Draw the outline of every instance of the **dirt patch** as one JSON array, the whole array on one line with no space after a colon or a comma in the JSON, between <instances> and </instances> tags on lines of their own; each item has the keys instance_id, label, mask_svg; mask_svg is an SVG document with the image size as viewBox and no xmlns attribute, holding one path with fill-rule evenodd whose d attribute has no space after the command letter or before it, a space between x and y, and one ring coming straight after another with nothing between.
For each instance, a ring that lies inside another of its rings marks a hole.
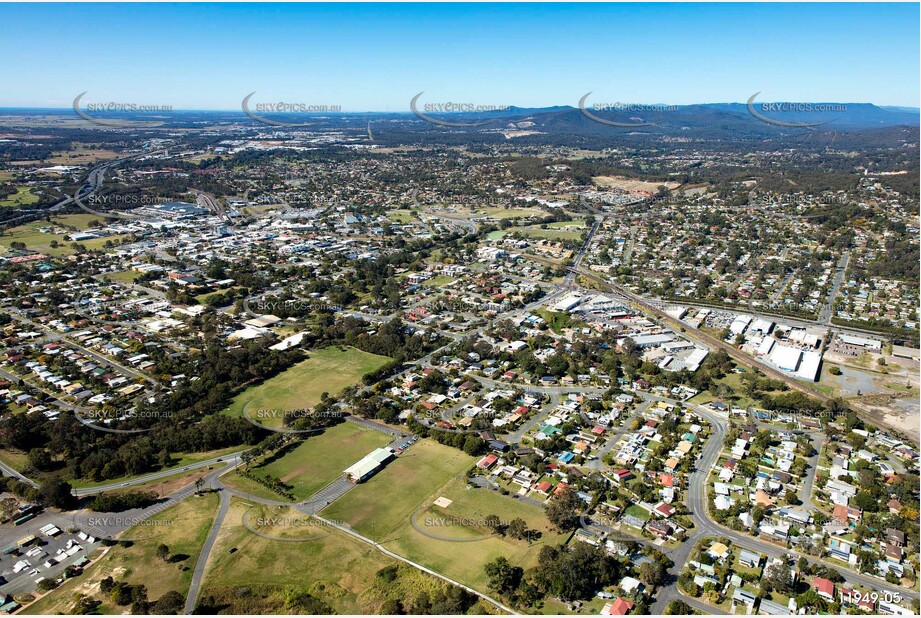
<instances>
[{"instance_id":1,"label":"dirt patch","mask_svg":"<svg viewBox=\"0 0 921 618\"><path fill-rule=\"evenodd\" d=\"M197 479L202 478L211 472L208 468L203 468L184 475L165 479L161 481L141 487L140 489L144 491L155 492L159 498L164 498L189 485L193 484ZM127 487L111 493L128 493L138 491L139 487Z\"/></svg>"},{"instance_id":2,"label":"dirt patch","mask_svg":"<svg viewBox=\"0 0 921 618\"><path fill-rule=\"evenodd\" d=\"M906 436L917 446L921 440L921 412L918 408L917 399L880 394L848 399L848 402L855 408L869 416L872 421L895 430Z\"/></svg>"},{"instance_id":3,"label":"dirt patch","mask_svg":"<svg viewBox=\"0 0 921 618\"><path fill-rule=\"evenodd\" d=\"M615 176L598 176L593 178L593 182L600 187L621 189L628 192L646 192L655 193L659 186L665 186L669 189L673 189L681 185L677 182L652 182Z\"/></svg>"}]
</instances>

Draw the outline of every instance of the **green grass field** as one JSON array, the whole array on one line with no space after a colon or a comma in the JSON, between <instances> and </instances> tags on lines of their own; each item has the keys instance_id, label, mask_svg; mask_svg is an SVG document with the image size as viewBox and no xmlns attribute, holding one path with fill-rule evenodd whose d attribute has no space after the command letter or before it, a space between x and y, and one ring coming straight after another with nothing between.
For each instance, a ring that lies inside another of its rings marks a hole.
<instances>
[{"instance_id":1,"label":"green grass field","mask_svg":"<svg viewBox=\"0 0 921 618\"><path fill-rule=\"evenodd\" d=\"M538 226L529 226L514 228L510 229L530 238L537 238L555 240L572 241L580 239L585 230L585 222L580 220L554 222L547 224L547 229L543 229Z\"/></svg>"},{"instance_id":2,"label":"green grass field","mask_svg":"<svg viewBox=\"0 0 921 618\"><path fill-rule=\"evenodd\" d=\"M17 187L16 193L8 196L0 201L0 207L12 207L30 205L38 202L39 197L31 192L31 188L27 187Z\"/></svg>"},{"instance_id":3,"label":"green grass field","mask_svg":"<svg viewBox=\"0 0 921 618\"><path fill-rule=\"evenodd\" d=\"M625 515L631 515L640 519L644 521L648 521L651 516L649 512L645 509L639 506L634 504L629 507L624 511Z\"/></svg>"},{"instance_id":4,"label":"green grass field","mask_svg":"<svg viewBox=\"0 0 921 618\"><path fill-rule=\"evenodd\" d=\"M429 498L438 498L434 495L451 480L469 469L476 459L456 449L425 439L415 444L376 474L322 511L321 515L328 519L346 522L360 533L380 541L391 540L393 534L400 534L408 527L411 514Z\"/></svg>"},{"instance_id":5,"label":"green grass field","mask_svg":"<svg viewBox=\"0 0 921 618\"><path fill-rule=\"evenodd\" d=\"M293 486L292 492L299 501L311 496L323 487L341 476L344 470L375 449L385 446L391 441L389 436L349 422L344 422L329 428L322 434L309 437L294 449L268 465L255 467L254 472L274 476ZM274 500L280 499L277 495L257 483L235 473L231 473L222 478L226 484L241 491Z\"/></svg>"},{"instance_id":6,"label":"green grass field","mask_svg":"<svg viewBox=\"0 0 921 618\"><path fill-rule=\"evenodd\" d=\"M101 218L90 214L73 214L53 217L51 223L43 220L32 222L5 230L0 238L0 246L7 252L12 242L20 242L25 244L27 249L57 257L75 254L75 250L71 247L72 241L66 240L66 234L55 234L39 232L41 228L52 227L56 225L75 230L83 230L91 227L90 222L104 222ZM105 237L79 242L88 250L94 250L103 249L107 242L118 244L125 239L126 235L113 235ZM51 248L52 241L56 241L59 246Z\"/></svg>"},{"instance_id":7,"label":"green grass field","mask_svg":"<svg viewBox=\"0 0 921 618\"><path fill-rule=\"evenodd\" d=\"M580 328L587 325L583 322L572 318L571 315L565 312L553 312L542 307L534 312L543 318L552 331L559 334L565 328Z\"/></svg>"},{"instance_id":8,"label":"green grass field","mask_svg":"<svg viewBox=\"0 0 921 618\"><path fill-rule=\"evenodd\" d=\"M120 271L122 272L110 273L105 274L105 278L114 282L127 283L132 283L142 276L143 273L136 271Z\"/></svg>"},{"instance_id":9,"label":"green grass field","mask_svg":"<svg viewBox=\"0 0 921 618\"><path fill-rule=\"evenodd\" d=\"M278 375L258 385L253 386L236 396L229 407L222 413L237 417L243 416L243 407L249 402L248 414L253 420L271 427L281 427L283 420L283 411L309 409L320 401L323 392L335 395L345 388L359 381L362 376L383 366L390 358L364 352L355 348L342 348L333 346L308 352L308 358ZM268 411L261 416L259 410Z\"/></svg>"},{"instance_id":10,"label":"green grass field","mask_svg":"<svg viewBox=\"0 0 921 618\"><path fill-rule=\"evenodd\" d=\"M746 408L755 405L756 401L744 394L744 383L741 377L745 374L730 373L716 381L716 383L726 386L735 394L732 402L735 407L741 407ZM724 397L722 398L718 397L709 391L704 391L696 395L687 401L692 404L703 404L715 401L721 401L728 404L730 400Z\"/></svg>"},{"instance_id":11,"label":"green grass field","mask_svg":"<svg viewBox=\"0 0 921 618\"><path fill-rule=\"evenodd\" d=\"M387 218L395 223L402 224L407 224L420 221L419 220L416 214L408 210L391 210L386 213Z\"/></svg>"},{"instance_id":12,"label":"green grass field","mask_svg":"<svg viewBox=\"0 0 921 618\"><path fill-rule=\"evenodd\" d=\"M467 541L461 542L431 538L406 522L384 545L394 552L484 592L488 592L487 579L484 572L484 564L504 555L511 563L527 569L536 565L539 551L545 545L558 545L566 541L566 535L561 535L552 530L542 508L487 489L468 489L465 479L457 478L422 503L415 515L415 526L434 536ZM488 515L496 515L505 524L515 518L525 519L529 529L541 533L533 535L532 542L494 535L482 522ZM453 502L444 508L432 504L437 497L449 498Z\"/></svg>"},{"instance_id":13,"label":"green grass field","mask_svg":"<svg viewBox=\"0 0 921 618\"><path fill-rule=\"evenodd\" d=\"M544 211L538 208L518 207L506 208L499 206L494 207L488 207L475 209L473 216L487 216L499 219L518 218L523 218L536 215L539 216L548 214Z\"/></svg>"},{"instance_id":14,"label":"green grass field","mask_svg":"<svg viewBox=\"0 0 921 618\"><path fill-rule=\"evenodd\" d=\"M423 285L435 287L440 286L446 285L456 280L455 278L449 276L443 275L439 275L423 282Z\"/></svg>"},{"instance_id":15,"label":"green grass field","mask_svg":"<svg viewBox=\"0 0 921 618\"><path fill-rule=\"evenodd\" d=\"M18 471L22 471L28 464L28 454L19 450L3 449L0 452L0 461Z\"/></svg>"},{"instance_id":16,"label":"green grass field","mask_svg":"<svg viewBox=\"0 0 921 618\"><path fill-rule=\"evenodd\" d=\"M240 500L233 499L230 511L222 526L207 566L202 588L202 597L209 595L212 589L245 586L289 586L305 590L330 605L338 613L362 613L367 606L358 601L361 594L374 578L377 571L393 562L372 547L329 527L317 527L309 532L312 540L297 542L285 542L262 537L253 533L243 525L243 516L252 506Z\"/></svg>"},{"instance_id":17,"label":"green grass field","mask_svg":"<svg viewBox=\"0 0 921 618\"><path fill-rule=\"evenodd\" d=\"M101 614L122 614L129 608L116 606L99 592L99 581L108 576L134 585L142 584L147 587L149 600L155 601L166 592L174 590L186 595L194 566L217 511L219 500L217 494L207 494L200 497L193 496L154 516L160 525L144 527L143 539L135 540L131 547L114 546L103 556L96 559L83 574L68 581L21 612L25 614L67 614L72 606L75 593L85 594L104 602L97 611ZM167 545L175 562L167 562L156 557L156 550L161 543ZM125 537L132 538L130 530Z\"/></svg>"},{"instance_id":18,"label":"green grass field","mask_svg":"<svg viewBox=\"0 0 921 618\"><path fill-rule=\"evenodd\" d=\"M224 614L242 615L303 613L287 602L301 592L307 592L328 605L337 614L380 614L385 600L399 600L405 609L412 608L421 595L433 596L446 588L448 584L411 566L392 559L365 543L296 511L253 506L234 498L228 515L223 524L205 574L200 598L213 596ZM487 614L495 612L491 606L479 602L469 613ZM242 522L245 515L249 526L264 536L253 534ZM386 567L389 577L383 577L378 573Z\"/></svg>"}]
</instances>

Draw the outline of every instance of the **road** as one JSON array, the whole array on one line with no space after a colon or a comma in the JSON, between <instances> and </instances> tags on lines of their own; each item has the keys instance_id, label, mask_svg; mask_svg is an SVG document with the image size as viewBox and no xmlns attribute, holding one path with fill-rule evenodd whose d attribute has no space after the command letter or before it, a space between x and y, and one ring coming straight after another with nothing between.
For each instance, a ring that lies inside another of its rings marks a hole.
<instances>
[{"instance_id":1,"label":"road","mask_svg":"<svg viewBox=\"0 0 921 618\"><path fill-rule=\"evenodd\" d=\"M892 586L881 579L827 563L817 558L727 528L715 522L709 515L706 493L706 479L708 471L713 469L722 450L728 424L727 420L701 407L696 407L695 411L703 416L713 427L713 433L704 450L697 469L691 476L688 483L687 504L697 527L694 533L683 546L688 546L688 556L694 543L704 536L728 538L735 545L765 554L771 558L778 558L783 555L804 556L810 564L828 566L834 568L850 583L883 593L885 589L891 592L899 591L903 598L915 599L919 597L918 592L899 586Z\"/></svg>"},{"instance_id":2,"label":"road","mask_svg":"<svg viewBox=\"0 0 921 618\"><path fill-rule=\"evenodd\" d=\"M712 432L701 454L699 462L687 480L686 505L695 527L678 549L668 555L674 564L668 571L669 585L659 591L655 602L650 610L652 614L663 614L666 606L673 600L680 599L687 602L689 597L681 594L677 587L677 576L684 568L697 542L702 538L719 534L709 516L706 489L708 472L716 463L723 446L728 426L728 421L700 407L695 407L695 411L703 417L710 424Z\"/></svg>"},{"instance_id":3,"label":"road","mask_svg":"<svg viewBox=\"0 0 921 618\"><path fill-rule=\"evenodd\" d=\"M213 548L221 527L229 511L230 505L230 497L228 491L220 491L220 497L221 501L219 510L201 550L194 570L185 602L184 613L188 615L192 613L196 606L202 580L209 556Z\"/></svg>"},{"instance_id":4,"label":"road","mask_svg":"<svg viewBox=\"0 0 921 618\"><path fill-rule=\"evenodd\" d=\"M784 555L798 557L803 556L810 564L834 567L848 583L876 591L882 595L886 592L898 592L904 598L911 600L919 598L918 592L886 583L881 579L827 563L817 558L727 528L715 522L709 514L706 490L706 481L709 470L714 469L722 449L728 427L728 420L702 407L695 406L695 411L706 419L713 429L694 472L689 476L686 504L695 525L693 532L679 548L668 555L676 564L669 570L670 584L659 591L656 602L651 609L652 614L661 614L670 601L680 599L689 602L688 598L677 589L676 578L683 568L698 541L706 537L728 538L734 545L764 554L770 558L778 558Z\"/></svg>"},{"instance_id":5,"label":"road","mask_svg":"<svg viewBox=\"0 0 921 618\"><path fill-rule=\"evenodd\" d=\"M48 342L57 341L62 341L67 345L76 349L100 363L108 366L129 379L141 379L153 385L158 384L150 376L126 367L109 357L101 355L79 344L63 334L49 331L46 327L23 314L21 310L7 306L0 306L0 311L14 319L27 324L38 331L43 333L43 340Z\"/></svg>"},{"instance_id":6,"label":"road","mask_svg":"<svg viewBox=\"0 0 921 618\"><path fill-rule=\"evenodd\" d=\"M184 471L191 471L220 464L234 466L242 461L240 456L245 451L241 450L224 456L210 459L177 468L171 468L133 478L129 481L101 485L73 490L75 496L82 497L119 489L126 487L141 485L178 474Z\"/></svg>"},{"instance_id":7,"label":"road","mask_svg":"<svg viewBox=\"0 0 921 618\"><path fill-rule=\"evenodd\" d=\"M507 435L506 440L511 444L519 443L525 434L540 423L552 413L560 403L561 397L560 393L553 392L549 394L550 400L538 413L523 423L514 431Z\"/></svg>"},{"instance_id":8,"label":"road","mask_svg":"<svg viewBox=\"0 0 921 618\"><path fill-rule=\"evenodd\" d=\"M603 217L596 217L592 226L587 235L585 240L577 253L574 257L572 263L572 269L566 275L561 287L567 288L571 287L575 281L576 272L589 249L594 236L603 221Z\"/></svg>"},{"instance_id":9,"label":"road","mask_svg":"<svg viewBox=\"0 0 921 618\"><path fill-rule=\"evenodd\" d=\"M5 227L23 220L47 217L64 209L74 203L86 212L108 218L119 215L115 213L107 213L93 210L83 203L82 199L89 198L101 189L104 183L105 171L123 162L140 157L158 154L166 152L165 150L160 150L143 153L105 162L90 171L84 184L77 190L73 196L69 196L44 210L32 211L28 214L3 221L1 225Z\"/></svg>"},{"instance_id":10,"label":"road","mask_svg":"<svg viewBox=\"0 0 921 618\"><path fill-rule=\"evenodd\" d=\"M25 476L18 471L4 463L0 461L0 470L2 470L4 476L8 477L12 477L28 484L35 488L39 488L40 485L35 481Z\"/></svg>"},{"instance_id":11,"label":"road","mask_svg":"<svg viewBox=\"0 0 921 618\"><path fill-rule=\"evenodd\" d=\"M821 451L823 447L825 435L821 433L808 434L814 454L806 459L807 466L802 478L802 483L799 493L799 498L804 508L814 511L816 507L812 501L812 493L815 480L818 469L818 463Z\"/></svg>"},{"instance_id":12,"label":"road","mask_svg":"<svg viewBox=\"0 0 921 618\"><path fill-rule=\"evenodd\" d=\"M835 304L839 290L845 276L850 257L849 252L845 251L842 255L838 263L836 272L834 276L833 283L826 298L826 301L821 310L819 316L819 322L828 325L833 317Z\"/></svg>"}]
</instances>

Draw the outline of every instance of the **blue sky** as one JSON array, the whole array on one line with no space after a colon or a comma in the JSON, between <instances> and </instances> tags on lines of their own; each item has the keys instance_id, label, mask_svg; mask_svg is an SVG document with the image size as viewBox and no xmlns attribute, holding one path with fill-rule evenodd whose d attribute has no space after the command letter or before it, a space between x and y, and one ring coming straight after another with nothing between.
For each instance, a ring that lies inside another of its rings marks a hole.
<instances>
[{"instance_id":1,"label":"blue sky","mask_svg":"<svg viewBox=\"0 0 921 618\"><path fill-rule=\"evenodd\" d=\"M88 91L84 101L168 105L176 109L238 109L243 96L256 90L252 103L278 101L341 106L346 111L407 111L411 96L425 90L422 101L524 106L575 105L584 93L594 91L590 102L661 103L742 102L759 90L759 101L869 102L886 105L919 106L919 4L623 4L67 4L0 4L1 106L68 107L79 92Z\"/></svg>"}]
</instances>

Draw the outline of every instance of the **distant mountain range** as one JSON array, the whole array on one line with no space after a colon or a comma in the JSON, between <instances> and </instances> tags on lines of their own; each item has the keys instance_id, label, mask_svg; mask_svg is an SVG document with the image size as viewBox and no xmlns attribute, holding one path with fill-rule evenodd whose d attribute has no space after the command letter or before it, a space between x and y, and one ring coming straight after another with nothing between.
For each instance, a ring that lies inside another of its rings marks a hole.
<instances>
[{"instance_id":1,"label":"distant mountain range","mask_svg":"<svg viewBox=\"0 0 921 618\"><path fill-rule=\"evenodd\" d=\"M641 111L595 110L588 101L584 111L572 106L561 106L545 108L527 108L511 107L504 112L430 115L446 119L481 119L492 118L529 120L547 129L577 128L586 121L598 125L589 115L605 121L626 125L637 124L637 131L655 133L688 132L692 134L704 129L736 130L745 133L757 130L802 128L788 125L819 125L825 130L854 130L900 126L921 126L921 109L904 107L884 107L866 103L794 103L787 109L777 108L773 103L753 102L754 115L746 103L714 103L678 106L646 106L662 110ZM630 126L616 126L622 130Z\"/></svg>"},{"instance_id":2,"label":"distant mountain range","mask_svg":"<svg viewBox=\"0 0 921 618\"><path fill-rule=\"evenodd\" d=\"M770 107L777 104L759 101L752 103L755 112L771 120L779 121L775 126L783 126L783 123L822 124L827 129L846 129L877 128L897 126L921 126L921 109L901 106L879 106L868 103L792 103L793 109L780 110ZM649 123L662 130L685 130L717 125L740 128L756 123L771 124L751 114L747 103L710 103L675 106L661 104L646 107L668 107L668 111L641 111L595 110L589 99L585 104L585 110L590 114L603 120L624 124L642 124ZM488 112L426 113L430 117L456 122L471 122L495 119L523 122L529 119L548 128L562 124L582 123L573 114L592 122L578 107L566 105L537 108L511 106L502 111ZM72 109L0 108L0 114L22 115L37 114L47 115L72 114ZM366 116L372 118L405 118L413 113L407 112L358 112L338 114L305 114L302 116ZM169 114L156 114L161 120L174 114L205 116L214 114L229 118L237 114L232 110L201 111L197 110L177 110ZM121 117L128 118L146 116L132 113L116 114L98 113L99 117L110 118ZM285 114L264 114L265 116L282 118L291 115ZM637 127L645 132L651 127ZM810 110L803 110L803 106L811 106Z\"/></svg>"},{"instance_id":3,"label":"distant mountain range","mask_svg":"<svg viewBox=\"0 0 921 618\"><path fill-rule=\"evenodd\" d=\"M584 110L571 106L536 108L512 107L496 112L424 113L431 122L410 112L367 112L312 114L262 114L278 121L307 124L314 130L343 130L358 137L373 131L374 140L382 144L397 144L417 140L421 134L440 144L504 142L508 139L535 146L551 144L585 147L606 147L613 143L634 146L652 143L705 142L722 144L724 148L733 142L742 150L754 143L772 142L777 147L804 146L847 148L892 147L918 143L921 112L918 108L883 106L864 103L812 103L811 111L802 109L805 104L794 104L795 111L784 110L763 102L753 102L754 113L743 103L716 103L676 106L643 106L642 111L595 110L589 97ZM249 125L272 131L285 131L285 127L270 127L246 117L242 111L177 111L153 114L130 113L112 114L93 113L94 117L138 121L158 121L161 128L192 128ZM0 109L0 116L74 116L73 109Z\"/></svg>"}]
</instances>

